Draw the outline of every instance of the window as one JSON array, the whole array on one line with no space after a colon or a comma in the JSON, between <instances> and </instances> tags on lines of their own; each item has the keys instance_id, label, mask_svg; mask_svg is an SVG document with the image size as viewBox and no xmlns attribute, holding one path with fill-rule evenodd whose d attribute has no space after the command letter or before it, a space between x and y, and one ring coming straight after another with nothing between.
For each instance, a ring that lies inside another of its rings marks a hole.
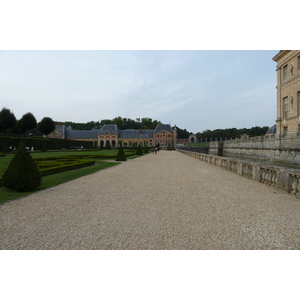
<instances>
[{"instance_id":1,"label":"window","mask_svg":"<svg viewBox=\"0 0 300 300\"><path fill-rule=\"evenodd\" d=\"M283 127L283 135L286 136L288 131L288 127L286 126L287 127Z\"/></svg>"},{"instance_id":2,"label":"window","mask_svg":"<svg viewBox=\"0 0 300 300\"><path fill-rule=\"evenodd\" d=\"M300 73L300 56L298 56L298 60L297 64L298 68L298 73Z\"/></svg>"},{"instance_id":3,"label":"window","mask_svg":"<svg viewBox=\"0 0 300 300\"><path fill-rule=\"evenodd\" d=\"M283 98L283 118L286 119L287 119L288 115L288 97L284 97L286 98Z\"/></svg>"},{"instance_id":4,"label":"window","mask_svg":"<svg viewBox=\"0 0 300 300\"><path fill-rule=\"evenodd\" d=\"M288 65L285 65L283 68L283 81L286 81L288 78Z\"/></svg>"}]
</instances>

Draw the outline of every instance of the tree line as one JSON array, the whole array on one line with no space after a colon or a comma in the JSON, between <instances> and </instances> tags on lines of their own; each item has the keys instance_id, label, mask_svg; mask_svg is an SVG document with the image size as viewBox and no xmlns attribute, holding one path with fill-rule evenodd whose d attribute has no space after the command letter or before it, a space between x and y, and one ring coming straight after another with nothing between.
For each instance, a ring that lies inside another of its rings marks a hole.
<instances>
[{"instance_id":1,"label":"tree line","mask_svg":"<svg viewBox=\"0 0 300 300\"><path fill-rule=\"evenodd\" d=\"M210 130L206 130L202 132L198 132L196 135L198 139L203 141L205 140L210 141L211 139L215 140L216 139L231 139L240 138L242 134L246 134L250 136L251 137L256 136L260 136L265 135L267 131L270 128L267 126L262 127L256 126L248 129L246 128L239 129L235 128L221 129Z\"/></svg>"},{"instance_id":2,"label":"tree line","mask_svg":"<svg viewBox=\"0 0 300 300\"><path fill-rule=\"evenodd\" d=\"M78 130L83 130L100 129L103 125L108 124L116 124L118 128L118 129L122 130L129 129L155 129L155 128L160 121L155 120L151 120L153 119L147 117L143 118L138 118L135 120L128 118L123 118L119 116L112 119L103 119L100 121L92 121L85 123L65 122L61 123L66 126L70 125L73 129Z\"/></svg>"},{"instance_id":3,"label":"tree line","mask_svg":"<svg viewBox=\"0 0 300 300\"><path fill-rule=\"evenodd\" d=\"M56 122L55 122L49 117L44 117L38 124L35 117L31 112L29 112L24 114L20 120L17 120L14 114L9 109L4 107L0 112L0 134L4 135L27 136L31 135L38 136L47 135L54 131ZM158 124L162 122L147 117L141 118L136 118L136 120L128 118L123 118L119 116L112 119L103 119L100 121L91 121L86 123L66 122L60 122L66 126L66 127L70 125L74 130L84 130L99 129L106 124L116 124L119 130L132 129L155 129ZM269 128L268 126L261 127L256 126L249 129L245 128L239 129L235 128L208 130L209 129L196 133L198 140L208 140L238 138L243 134L247 134L250 136L260 136L265 134ZM182 129L176 126L177 130L177 138L186 139L193 133L186 130L187 129Z\"/></svg>"},{"instance_id":4,"label":"tree line","mask_svg":"<svg viewBox=\"0 0 300 300\"><path fill-rule=\"evenodd\" d=\"M13 112L9 109L4 107L0 112L0 134L6 136L10 135L21 136L27 136L31 134L36 136L47 135L54 131L55 127L55 123L50 117L44 117L38 124L34 115L30 112L24 114L21 119L17 120Z\"/></svg>"}]
</instances>

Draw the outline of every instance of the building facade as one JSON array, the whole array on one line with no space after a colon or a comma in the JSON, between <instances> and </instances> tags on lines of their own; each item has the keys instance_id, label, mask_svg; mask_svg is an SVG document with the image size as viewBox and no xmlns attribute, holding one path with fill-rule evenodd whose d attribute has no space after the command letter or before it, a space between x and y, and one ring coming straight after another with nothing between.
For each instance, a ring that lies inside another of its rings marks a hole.
<instances>
[{"instance_id":1,"label":"building facade","mask_svg":"<svg viewBox=\"0 0 300 300\"><path fill-rule=\"evenodd\" d=\"M281 50L273 59L277 64L277 108L276 131L277 138L292 138L300 136L300 50Z\"/></svg>"},{"instance_id":2,"label":"building facade","mask_svg":"<svg viewBox=\"0 0 300 300\"><path fill-rule=\"evenodd\" d=\"M167 146L174 147L176 144L177 133L176 128L173 130L170 124L158 124L154 130L143 130L141 129L137 130L131 129L123 130L119 130L115 124L105 124L101 129L85 130L73 130L71 126L66 127L58 123L56 126L55 131L47 136L51 138L63 138L80 141L92 141L95 147L107 148L110 147L117 147L122 144L125 147L131 147L139 145L152 147L158 145L158 144L163 147Z\"/></svg>"}]
</instances>

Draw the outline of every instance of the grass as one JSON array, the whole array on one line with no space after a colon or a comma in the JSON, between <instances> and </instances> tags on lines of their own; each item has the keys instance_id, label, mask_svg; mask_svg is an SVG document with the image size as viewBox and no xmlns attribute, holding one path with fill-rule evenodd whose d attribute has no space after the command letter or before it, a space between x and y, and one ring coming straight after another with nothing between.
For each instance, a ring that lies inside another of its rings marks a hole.
<instances>
[{"instance_id":1,"label":"grass","mask_svg":"<svg viewBox=\"0 0 300 300\"><path fill-rule=\"evenodd\" d=\"M14 191L4 188L0 188L0 203L26 196L38 191L44 190L80 177L91 174L104 169L120 164L114 161L116 158L100 159L96 159L94 158L90 160L96 161L95 165L86 167L79 169L56 174L42 177L42 183L38 188L31 192L18 193ZM104 155L117 155L117 150L103 150L99 151L82 151L84 152L76 151L57 151L41 152L31 153L33 158L38 158L70 155L79 154L83 156L99 154ZM4 157L0 157L0 177L4 173L10 162L14 154L9 154ZM130 159L135 158L140 156L131 156ZM132 151L126 151L126 154L132 153ZM112 160L111 162L102 160Z\"/></svg>"},{"instance_id":2,"label":"grass","mask_svg":"<svg viewBox=\"0 0 300 300\"><path fill-rule=\"evenodd\" d=\"M42 182L40 186L32 192L28 192L18 193L14 191L4 188L0 188L0 203L26 196L38 191L53 187L58 185L75 179L87 175L92 174L98 171L120 164L116 162L100 162L97 164L92 166L86 167L79 169L56 174L42 177Z\"/></svg>"}]
</instances>

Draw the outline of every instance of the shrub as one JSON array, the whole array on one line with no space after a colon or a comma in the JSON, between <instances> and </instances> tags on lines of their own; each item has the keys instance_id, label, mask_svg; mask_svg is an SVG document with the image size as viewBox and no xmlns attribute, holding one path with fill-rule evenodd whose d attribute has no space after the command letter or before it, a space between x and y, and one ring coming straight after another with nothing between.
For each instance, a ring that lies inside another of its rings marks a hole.
<instances>
[{"instance_id":1,"label":"shrub","mask_svg":"<svg viewBox=\"0 0 300 300\"><path fill-rule=\"evenodd\" d=\"M126 161L127 159L123 148L122 145L119 149L116 159L116 161Z\"/></svg>"},{"instance_id":2,"label":"shrub","mask_svg":"<svg viewBox=\"0 0 300 300\"><path fill-rule=\"evenodd\" d=\"M41 184L41 176L36 164L30 154L27 152L23 143L21 143L18 148L17 152L11 161L8 167L3 176L2 181L3 186L10 189L15 191L20 192L32 191Z\"/></svg>"},{"instance_id":3,"label":"shrub","mask_svg":"<svg viewBox=\"0 0 300 300\"><path fill-rule=\"evenodd\" d=\"M147 146L146 145L144 152L145 153L149 153L149 150Z\"/></svg>"},{"instance_id":4,"label":"shrub","mask_svg":"<svg viewBox=\"0 0 300 300\"><path fill-rule=\"evenodd\" d=\"M141 146L139 145L136 152L136 155L143 155L143 152Z\"/></svg>"}]
</instances>

